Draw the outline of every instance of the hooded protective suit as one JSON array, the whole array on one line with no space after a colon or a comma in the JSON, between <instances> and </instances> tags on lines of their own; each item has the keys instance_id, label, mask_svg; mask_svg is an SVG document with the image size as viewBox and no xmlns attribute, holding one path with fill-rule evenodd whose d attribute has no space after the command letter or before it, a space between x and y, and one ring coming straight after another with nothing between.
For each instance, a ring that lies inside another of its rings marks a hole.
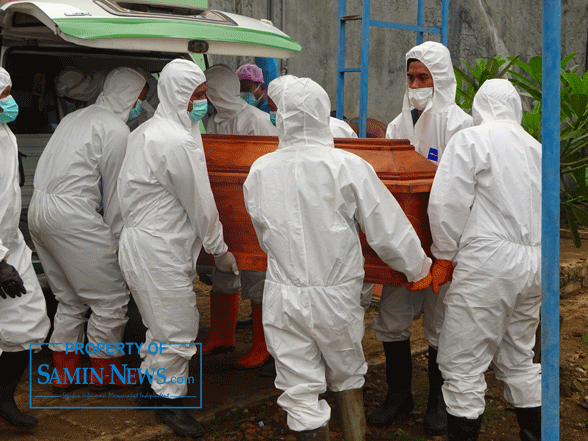
<instances>
[{"instance_id":1,"label":"hooded protective suit","mask_svg":"<svg viewBox=\"0 0 588 441\"><path fill-rule=\"evenodd\" d=\"M326 390L327 384L332 392L361 388L367 368L361 345L364 312L360 304L360 292L364 275L362 254L358 233L359 224L372 247L387 264L407 274L409 281L419 280L427 274L430 264L411 225L394 198L381 182L370 165L356 155L335 149L329 125L330 102L325 91L312 80L301 78L286 83L281 93L270 95L278 107L277 126L280 139L278 150L259 158L253 165L244 186L245 203L256 231L261 248L268 254L268 262L263 303L263 321L268 349L276 361L276 387L284 391L277 403L288 411L288 426L295 431L311 430L325 425L330 417L330 409L325 400L318 400L318 395Z\"/></svg>"},{"instance_id":2,"label":"hooded protective suit","mask_svg":"<svg viewBox=\"0 0 588 441\"><path fill-rule=\"evenodd\" d=\"M215 65L205 71L208 90L206 94L216 110L215 114L209 118L206 127L207 133L214 134L270 136L277 136L277 131L270 121L268 114L246 103L240 96L240 84L236 73L224 65Z\"/></svg>"},{"instance_id":3,"label":"hooded protective suit","mask_svg":"<svg viewBox=\"0 0 588 441\"><path fill-rule=\"evenodd\" d=\"M404 97L402 113L395 118L388 126L385 138L394 139L409 139L418 153L437 164L441 158L446 144L456 132L473 125L472 118L455 104L456 81L449 51L444 45L434 42L426 42L411 49L406 55L406 60L416 59L422 62L429 70L434 82L434 94L416 123L414 124L408 97L408 86ZM430 346L436 348L443 319L442 308L442 301L444 294L448 288L447 284L442 286L439 294L434 294L431 287L414 293L406 288L386 286L383 288L378 316L372 321L371 326L376 333L376 339L384 342L408 340L411 335L410 324L422 314L425 336Z\"/></svg>"},{"instance_id":4,"label":"hooded protective suit","mask_svg":"<svg viewBox=\"0 0 588 441\"><path fill-rule=\"evenodd\" d=\"M192 282L196 275L196 262L202 246L209 253L219 257L228 250L209 182L204 153L197 123L191 121L187 108L194 90L206 80L199 67L191 61L177 59L167 64L161 72L158 84L159 105L154 116L130 134L127 152L119 180L119 190L124 226L120 242L120 257L121 267L147 328L146 343L141 354L143 371L164 368L166 377L188 375L188 362L197 350L194 345L169 345L167 350L153 354L146 351L149 342L193 342L197 336L199 319ZM187 385L152 382L153 390L160 395L168 394L170 398L186 395Z\"/></svg>"},{"instance_id":5,"label":"hooded protective suit","mask_svg":"<svg viewBox=\"0 0 588 441\"><path fill-rule=\"evenodd\" d=\"M87 331L89 343L121 341L127 319L126 314L129 292L121 273L117 257L118 241L122 225L116 187L117 178L124 157L129 130L125 122L145 83L143 76L130 68L117 68L107 76L104 87L95 104L70 114L63 119L50 139L39 160L34 179L34 191L29 210L29 225L32 238L51 287L59 303L51 342L63 344L50 346L53 351L65 351L64 342L83 342L87 310L91 308ZM96 358L113 357L101 352Z\"/></svg>"},{"instance_id":6,"label":"hooded protective suit","mask_svg":"<svg viewBox=\"0 0 588 441\"><path fill-rule=\"evenodd\" d=\"M475 96L472 112L476 126L457 133L448 144L434 181L428 209L434 244L431 250L436 258L454 261L453 280L445 298L446 314L441 334L438 361L445 380L443 390L448 412L454 416L475 419L484 412L485 371L492 361L496 377L504 382L506 400L517 408L541 406L541 366L532 362L536 328L538 324L541 294L541 144L524 131L520 124L522 113L519 95L508 80L489 80L484 83Z\"/></svg>"},{"instance_id":7,"label":"hooded protective suit","mask_svg":"<svg viewBox=\"0 0 588 441\"><path fill-rule=\"evenodd\" d=\"M18 172L18 151L16 138L6 124L0 124L0 258L16 268L24 283L27 293L20 297L0 299L0 355L3 351L12 352L25 351L29 349L29 343L39 343L43 342L49 330L50 323L47 317L45 300L31 261L31 251L27 246L18 227L21 209L21 195ZM12 84L8 72L0 67L0 93Z\"/></svg>"}]
</instances>

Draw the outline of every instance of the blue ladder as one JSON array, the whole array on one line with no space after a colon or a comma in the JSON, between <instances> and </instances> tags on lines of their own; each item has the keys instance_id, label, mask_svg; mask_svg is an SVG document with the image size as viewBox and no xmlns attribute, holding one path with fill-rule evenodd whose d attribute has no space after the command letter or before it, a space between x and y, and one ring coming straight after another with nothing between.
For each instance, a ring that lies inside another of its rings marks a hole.
<instances>
[{"instance_id":1,"label":"blue ladder","mask_svg":"<svg viewBox=\"0 0 588 441\"><path fill-rule=\"evenodd\" d=\"M363 0L362 15L346 16L347 0L339 0L338 16L339 22L337 64L338 75L337 80L337 98L336 117L342 120L344 111L344 78L346 73L355 72L360 72L360 106L359 137L366 137L367 121L368 87L369 65L369 38L370 26L413 31L417 33L416 41L417 45L422 43L424 33L441 34L442 44L447 45L447 34L448 22L449 0L442 0L442 11L441 26L424 27L424 16L425 0L418 0L417 25L410 25L373 20L370 17L370 0ZM347 21L361 20L362 24L361 35L361 59L360 68L346 68L345 61L345 37Z\"/></svg>"}]
</instances>

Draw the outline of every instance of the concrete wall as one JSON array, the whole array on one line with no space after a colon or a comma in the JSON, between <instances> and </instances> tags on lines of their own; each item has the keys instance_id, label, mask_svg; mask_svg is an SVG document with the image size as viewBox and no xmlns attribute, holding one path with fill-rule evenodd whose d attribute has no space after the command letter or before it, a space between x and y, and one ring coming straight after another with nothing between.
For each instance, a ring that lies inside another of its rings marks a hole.
<instances>
[{"instance_id":1,"label":"concrete wall","mask_svg":"<svg viewBox=\"0 0 588 441\"><path fill-rule=\"evenodd\" d=\"M477 58L487 58L499 54L515 56L520 54L522 60L527 61L534 55L540 55L542 50L542 0L449 0L449 34L448 43L455 65L461 65L459 58L472 63ZM286 61L287 72L295 75L311 77L325 88L331 98L334 110L336 95L337 40L338 25L337 20L338 1L334 0L285 0L285 24L281 19L280 0L270 0L272 10L270 20L302 45L302 50L298 55ZM404 55L416 42L416 33L373 27L370 33L370 70L368 116L387 123L400 112L405 83ZM588 2L584 0L562 0L562 55L579 52L572 62L581 66L580 73L586 72L588 45ZM416 0L371 0L372 19L410 24L416 24L417 4ZM209 0L209 7L258 18L268 18L268 0ZM359 67L360 22L353 22L348 25L347 38L347 67ZM359 107L359 74L347 74L345 112L346 117L357 116ZM440 24L441 17L440 0L425 0L425 25L430 26ZM224 62L235 68L253 59L246 57L215 57L212 62ZM348 0L347 14L361 14L361 0ZM439 35L425 35L425 40L441 41Z\"/></svg>"}]
</instances>

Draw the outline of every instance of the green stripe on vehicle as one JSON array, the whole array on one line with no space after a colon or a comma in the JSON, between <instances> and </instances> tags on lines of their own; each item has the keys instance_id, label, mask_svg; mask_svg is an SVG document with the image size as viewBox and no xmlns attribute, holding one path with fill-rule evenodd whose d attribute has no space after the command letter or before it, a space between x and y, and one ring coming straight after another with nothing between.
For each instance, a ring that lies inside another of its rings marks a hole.
<instances>
[{"instance_id":1,"label":"green stripe on vehicle","mask_svg":"<svg viewBox=\"0 0 588 441\"><path fill-rule=\"evenodd\" d=\"M63 33L81 39L134 38L170 38L217 41L250 44L277 48L299 53L301 47L296 41L285 35L280 35L269 32L238 27L182 20L123 18L112 19L104 18L77 17L77 18L54 19L55 23Z\"/></svg>"},{"instance_id":2,"label":"green stripe on vehicle","mask_svg":"<svg viewBox=\"0 0 588 441\"><path fill-rule=\"evenodd\" d=\"M176 6L181 6L193 8L199 8L208 9L208 0L141 0L141 3L149 3L166 4L170 4Z\"/></svg>"}]
</instances>

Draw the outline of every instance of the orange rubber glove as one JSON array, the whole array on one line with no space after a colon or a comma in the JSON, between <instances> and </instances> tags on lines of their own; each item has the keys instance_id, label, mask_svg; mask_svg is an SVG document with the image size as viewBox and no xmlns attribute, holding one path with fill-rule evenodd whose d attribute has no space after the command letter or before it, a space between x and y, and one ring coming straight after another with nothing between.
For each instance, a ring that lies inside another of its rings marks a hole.
<instances>
[{"instance_id":1,"label":"orange rubber glove","mask_svg":"<svg viewBox=\"0 0 588 441\"><path fill-rule=\"evenodd\" d=\"M419 291L427 288L432 285L433 278L431 272L429 272L425 277L415 282L411 282L408 287L409 290L414 291Z\"/></svg>"},{"instance_id":2,"label":"orange rubber glove","mask_svg":"<svg viewBox=\"0 0 588 441\"><path fill-rule=\"evenodd\" d=\"M431 272L433 279L432 284L433 290L437 295L439 292L439 287L444 284L452 280L453 264L451 261L443 260L436 260L433 264L431 268Z\"/></svg>"}]
</instances>

